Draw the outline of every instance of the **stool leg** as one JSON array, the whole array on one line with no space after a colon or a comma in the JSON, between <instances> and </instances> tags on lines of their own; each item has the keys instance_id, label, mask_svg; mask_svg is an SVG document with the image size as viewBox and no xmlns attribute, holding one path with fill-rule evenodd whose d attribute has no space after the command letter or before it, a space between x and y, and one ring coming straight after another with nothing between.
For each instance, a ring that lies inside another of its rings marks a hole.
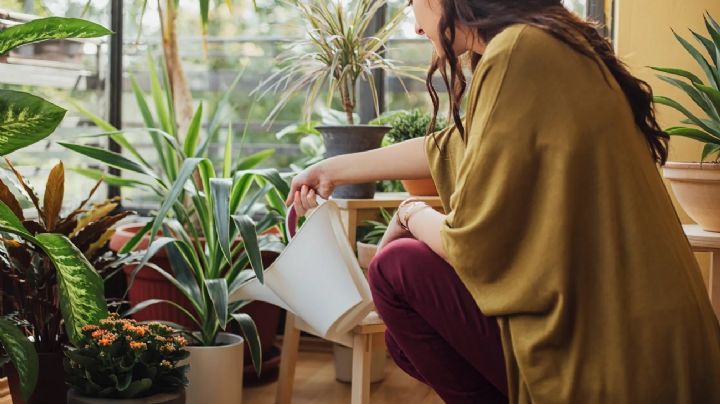
<instances>
[{"instance_id":1,"label":"stool leg","mask_svg":"<svg viewBox=\"0 0 720 404\"><path fill-rule=\"evenodd\" d=\"M291 402L294 379L299 347L300 330L295 327L295 315L287 311L282 349L278 383L278 387L276 395L276 404L288 404Z\"/></svg>"},{"instance_id":2,"label":"stool leg","mask_svg":"<svg viewBox=\"0 0 720 404\"><path fill-rule=\"evenodd\" d=\"M371 353L370 334L355 334L353 342L353 364L351 390L351 404L369 404L370 400L370 385Z\"/></svg>"}]
</instances>

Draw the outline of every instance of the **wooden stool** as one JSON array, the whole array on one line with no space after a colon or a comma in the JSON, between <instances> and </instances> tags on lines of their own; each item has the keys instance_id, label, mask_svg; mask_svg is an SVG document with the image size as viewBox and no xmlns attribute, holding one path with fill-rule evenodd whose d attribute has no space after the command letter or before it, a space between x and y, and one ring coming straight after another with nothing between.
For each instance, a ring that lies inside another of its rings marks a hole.
<instances>
[{"instance_id":1,"label":"wooden stool","mask_svg":"<svg viewBox=\"0 0 720 404\"><path fill-rule=\"evenodd\" d=\"M710 265L708 281L708 293L712 306L717 318L720 320L720 233L703 231L698 224L685 224L683 228L693 251L696 252L707 252L711 253Z\"/></svg>"},{"instance_id":2,"label":"wooden stool","mask_svg":"<svg viewBox=\"0 0 720 404\"><path fill-rule=\"evenodd\" d=\"M372 310L360 324L353 329L351 399L351 404L368 404L370 400L370 382L371 354L376 351L385 349L384 334L386 327L376 312ZM282 350L276 399L276 404L287 404L291 402L295 371L299 347L300 330L295 327L295 316L287 312Z\"/></svg>"}]
</instances>

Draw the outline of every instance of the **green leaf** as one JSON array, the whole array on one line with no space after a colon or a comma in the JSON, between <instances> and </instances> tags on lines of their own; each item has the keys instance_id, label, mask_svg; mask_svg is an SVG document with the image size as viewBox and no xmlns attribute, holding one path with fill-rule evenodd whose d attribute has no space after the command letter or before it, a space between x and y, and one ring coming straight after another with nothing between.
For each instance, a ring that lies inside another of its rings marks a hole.
<instances>
[{"instance_id":1,"label":"green leaf","mask_svg":"<svg viewBox=\"0 0 720 404\"><path fill-rule=\"evenodd\" d=\"M203 105L201 102L196 111L188 128L184 143L183 148L185 155L191 157L196 156L196 151L199 140L200 130L203 111Z\"/></svg>"},{"instance_id":2,"label":"green leaf","mask_svg":"<svg viewBox=\"0 0 720 404\"><path fill-rule=\"evenodd\" d=\"M257 234L255 224L249 215L234 215L232 216L239 230L243 240L245 249L249 257L251 266L260 282L264 284L264 270L257 238Z\"/></svg>"},{"instance_id":3,"label":"green leaf","mask_svg":"<svg viewBox=\"0 0 720 404\"><path fill-rule=\"evenodd\" d=\"M691 82L701 84L703 83L699 77L692 73L688 71L680 69L673 68L650 67L651 69L662 72L670 74L678 75L686 78L690 80Z\"/></svg>"},{"instance_id":4,"label":"green leaf","mask_svg":"<svg viewBox=\"0 0 720 404\"><path fill-rule=\"evenodd\" d=\"M707 133L698 129L685 127L672 127L665 130L669 135L674 136L680 136L689 138L700 141L704 143L713 143L720 144L720 138L713 135Z\"/></svg>"},{"instance_id":5,"label":"green leaf","mask_svg":"<svg viewBox=\"0 0 720 404\"><path fill-rule=\"evenodd\" d=\"M205 282L207 290L214 307L216 316L221 328L224 330L226 328L228 317L228 286L225 278L220 278L218 279L206 279Z\"/></svg>"},{"instance_id":6,"label":"green leaf","mask_svg":"<svg viewBox=\"0 0 720 404\"><path fill-rule=\"evenodd\" d=\"M67 101L81 114L92 121L93 123L101 129L107 132L117 132L118 130L111 124L109 122L98 116L82 105L79 101L72 98L69 98Z\"/></svg>"},{"instance_id":7,"label":"green leaf","mask_svg":"<svg viewBox=\"0 0 720 404\"><path fill-rule=\"evenodd\" d=\"M96 147L63 142L58 142L59 145L86 156L104 163L110 166L139 173L144 174L156 179L157 178L150 168L145 166L138 162L131 160L119 153L113 152L103 148Z\"/></svg>"},{"instance_id":8,"label":"green leaf","mask_svg":"<svg viewBox=\"0 0 720 404\"><path fill-rule=\"evenodd\" d=\"M204 158L187 158L183 163L179 173L169 192L165 198L154 220L151 232L151 241L159 230L162 222L172 207L177 201L182 192L185 187L185 184L192 175L198 165L203 165L207 166L211 164L209 160Z\"/></svg>"},{"instance_id":9,"label":"green leaf","mask_svg":"<svg viewBox=\"0 0 720 404\"><path fill-rule=\"evenodd\" d=\"M691 55L700 66L705 73L710 83L714 83L716 86L720 85L720 74L716 72L700 52L693 46L673 30L673 33L676 38L681 44Z\"/></svg>"},{"instance_id":10,"label":"green leaf","mask_svg":"<svg viewBox=\"0 0 720 404\"><path fill-rule=\"evenodd\" d=\"M179 304L173 301L162 299L148 299L137 304L122 314L123 318L124 317L130 316L150 306L161 303L168 304L176 308L182 312L192 322L199 327L201 327L199 323L195 318L189 311ZM156 267L153 269L157 269L160 267Z\"/></svg>"},{"instance_id":11,"label":"green leaf","mask_svg":"<svg viewBox=\"0 0 720 404\"><path fill-rule=\"evenodd\" d=\"M720 137L720 130L717 130L709 126L702 120L697 117L693 114L686 108L677 102L667 97L655 96L654 101L659 104L665 105L673 108L679 111L685 115L692 123L698 126L704 130L716 136Z\"/></svg>"},{"instance_id":12,"label":"green leaf","mask_svg":"<svg viewBox=\"0 0 720 404\"><path fill-rule=\"evenodd\" d=\"M27 401L34 390L38 379L39 369L38 356L33 345L25 334L18 329L14 324L4 318L0 318L0 344L8 355L16 370L20 381L21 392L23 400Z\"/></svg>"},{"instance_id":13,"label":"green leaf","mask_svg":"<svg viewBox=\"0 0 720 404\"><path fill-rule=\"evenodd\" d=\"M699 84L695 84L695 87L701 91L707 96L715 110L715 116L720 117L720 91L717 90L711 87ZM713 116L711 113L707 115ZM720 123L720 118L717 119Z\"/></svg>"},{"instance_id":14,"label":"green leaf","mask_svg":"<svg viewBox=\"0 0 720 404\"><path fill-rule=\"evenodd\" d=\"M709 155L717 153L720 151L720 145L711 143L708 143L704 145L704 147L702 153L701 161L705 161L705 160Z\"/></svg>"},{"instance_id":15,"label":"green leaf","mask_svg":"<svg viewBox=\"0 0 720 404\"><path fill-rule=\"evenodd\" d=\"M240 326L246 341L247 341L253 365L259 377L261 373L262 361L262 349L260 340L255 323L249 315L245 313L231 313L231 316L237 321Z\"/></svg>"},{"instance_id":16,"label":"green leaf","mask_svg":"<svg viewBox=\"0 0 720 404\"><path fill-rule=\"evenodd\" d=\"M0 138L0 155L6 155L14 151L35 143L49 136L57 127L65 116L66 110L39 97L24 92L9 90L0 90ZM6 31L0 31L1 35Z\"/></svg>"},{"instance_id":17,"label":"green leaf","mask_svg":"<svg viewBox=\"0 0 720 404\"><path fill-rule=\"evenodd\" d=\"M151 95L154 101L156 114L159 118L161 127L166 133L174 134L172 124L171 126L168 110L158 76L155 67L157 64L153 59L149 50L148 49L147 58L147 64L149 68L149 74L151 90Z\"/></svg>"},{"instance_id":18,"label":"green leaf","mask_svg":"<svg viewBox=\"0 0 720 404\"><path fill-rule=\"evenodd\" d=\"M658 76L658 78L684 91L704 112L710 116L717 116L718 112L715 109L714 105L706 99L697 87L701 84L695 84L696 88L685 82L670 77L662 76Z\"/></svg>"},{"instance_id":19,"label":"green leaf","mask_svg":"<svg viewBox=\"0 0 720 404\"><path fill-rule=\"evenodd\" d=\"M228 263L231 264L230 241L230 219L229 221L230 211L229 207L230 201L230 190L232 186L232 180L225 178L211 178L210 181L213 203L213 212L216 231L221 249Z\"/></svg>"},{"instance_id":20,"label":"green leaf","mask_svg":"<svg viewBox=\"0 0 720 404\"><path fill-rule=\"evenodd\" d=\"M104 287L102 279L80 251L72 243L68 238L60 234L45 233L37 235L37 240L56 268L60 295L60 304L66 331L71 342L77 346L82 338L81 327L88 324L98 324L100 320L107 317L108 313L104 295Z\"/></svg>"},{"instance_id":21,"label":"green leaf","mask_svg":"<svg viewBox=\"0 0 720 404\"><path fill-rule=\"evenodd\" d=\"M229 123L226 136L226 140L224 153L223 170L223 177L228 178L230 175L232 163L232 142L233 138L232 133L232 123Z\"/></svg>"},{"instance_id":22,"label":"green leaf","mask_svg":"<svg viewBox=\"0 0 720 404\"><path fill-rule=\"evenodd\" d=\"M238 162L233 169L232 172L243 170L252 169L263 161L275 154L275 149L264 149L249 156L245 157Z\"/></svg>"},{"instance_id":23,"label":"green leaf","mask_svg":"<svg viewBox=\"0 0 720 404\"><path fill-rule=\"evenodd\" d=\"M4 54L10 50L22 45L50 39L83 38L93 38L112 34L112 31L92 22L75 18L53 17L49 17L34 20L7 28L0 32L0 55Z\"/></svg>"},{"instance_id":24,"label":"green leaf","mask_svg":"<svg viewBox=\"0 0 720 404\"><path fill-rule=\"evenodd\" d=\"M112 185L123 187L137 188L140 187L146 187L153 188L150 184L138 180L122 177L111 175L104 172L102 170L78 167L68 168L67 169L91 179L98 180L102 178L105 183Z\"/></svg>"},{"instance_id":25,"label":"green leaf","mask_svg":"<svg viewBox=\"0 0 720 404\"><path fill-rule=\"evenodd\" d=\"M153 222L149 221L138 231L134 234L130 240L117 252L120 254L126 254L132 251L152 227L152 223Z\"/></svg>"}]
</instances>

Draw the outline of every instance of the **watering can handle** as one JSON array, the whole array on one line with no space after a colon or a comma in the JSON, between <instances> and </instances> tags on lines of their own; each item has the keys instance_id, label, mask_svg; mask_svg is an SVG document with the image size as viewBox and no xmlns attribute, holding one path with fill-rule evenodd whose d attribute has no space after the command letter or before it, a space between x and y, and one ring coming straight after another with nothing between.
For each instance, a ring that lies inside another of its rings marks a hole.
<instances>
[{"instance_id":1,"label":"watering can handle","mask_svg":"<svg viewBox=\"0 0 720 404\"><path fill-rule=\"evenodd\" d=\"M285 220L286 228L288 232L288 235L290 239L294 237L297 231L297 224L298 220L297 215L294 204L292 204L288 210L286 216ZM318 207L328 201L327 200L316 194L316 202L318 203Z\"/></svg>"}]
</instances>

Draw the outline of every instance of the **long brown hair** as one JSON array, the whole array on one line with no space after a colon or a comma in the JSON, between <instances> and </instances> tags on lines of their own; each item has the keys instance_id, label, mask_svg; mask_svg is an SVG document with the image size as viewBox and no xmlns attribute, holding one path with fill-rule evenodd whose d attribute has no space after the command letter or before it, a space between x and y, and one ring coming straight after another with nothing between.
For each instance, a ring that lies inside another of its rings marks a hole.
<instances>
[{"instance_id":1,"label":"long brown hair","mask_svg":"<svg viewBox=\"0 0 720 404\"><path fill-rule=\"evenodd\" d=\"M507 27L514 24L523 23L543 29L582 54L588 56L597 63L601 60L621 87L631 107L636 124L643 133L650 148L655 161L663 165L667 160L669 135L660 128L656 119L651 88L646 82L635 77L630 73L624 63L617 58L609 41L601 36L596 25L578 17L564 7L561 0L442 0L442 14L438 28L444 56L440 58L436 53L427 74L426 83L433 105L433 118L428 129L428 134L434 130L439 107L439 97L432 83L433 74L439 70L447 87L449 96L449 116L465 141L465 131L460 118L459 105L467 85L458 56L454 54L452 45L456 35L456 22L471 28L486 43ZM470 59L471 68L473 72L483 56L472 52ZM577 33L591 45L592 51L577 38Z\"/></svg>"}]
</instances>

